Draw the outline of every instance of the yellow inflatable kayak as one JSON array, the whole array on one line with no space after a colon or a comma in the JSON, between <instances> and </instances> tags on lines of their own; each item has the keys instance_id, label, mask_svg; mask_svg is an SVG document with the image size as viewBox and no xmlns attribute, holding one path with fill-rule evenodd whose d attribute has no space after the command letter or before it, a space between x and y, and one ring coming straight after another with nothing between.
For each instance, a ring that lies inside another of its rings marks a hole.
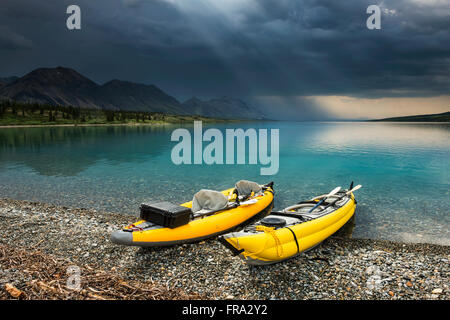
<instances>
[{"instance_id":1,"label":"yellow inflatable kayak","mask_svg":"<svg viewBox=\"0 0 450 320\"><path fill-rule=\"evenodd\" d=\"M111 234L111 242L123 245L148 247L165 246L194 242L238 230L268 215L272 211L274 198L273 183L262 185L242 180L233 188L222 191L202 190L195 195L193 201L187 202L178 206L165 202L160 202L141 205L141 220Z\"/></svg>"},{"instance_id":2,"label":"yellow inflatable kayak","mask_svg":"<svg viewBox=\"0 0 450 320\"><path fill-rule=\"evenodd\" d=\"M317 245L341 228L354 214L356 207L356 202L352 192L362 186L358 186L350 190L340 191L331 196L323 195L287 208L280 212L274 212L255 224L247 226L244 230L224 235L218 239L236 255L240 256L249 265L263 265L276 263L293 257Z\"/></svg>"}]
</instances>

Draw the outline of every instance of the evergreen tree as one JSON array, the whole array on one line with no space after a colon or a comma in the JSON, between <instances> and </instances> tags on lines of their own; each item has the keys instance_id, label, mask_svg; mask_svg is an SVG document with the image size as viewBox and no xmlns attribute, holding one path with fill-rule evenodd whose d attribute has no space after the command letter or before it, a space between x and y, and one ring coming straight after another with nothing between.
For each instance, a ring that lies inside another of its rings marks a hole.
<instances>
[{"instance_id":1,"label":"evergreen tree","mask_svg":"<svg viewBox=\"0 0 450 320\"><path fill-rule=\"evenodd\" d=\"M106 121L109 122L113 122L114 120L114 112L109 110L107 110L105 111L106 117Z\"/></svg>"}]
</instances>

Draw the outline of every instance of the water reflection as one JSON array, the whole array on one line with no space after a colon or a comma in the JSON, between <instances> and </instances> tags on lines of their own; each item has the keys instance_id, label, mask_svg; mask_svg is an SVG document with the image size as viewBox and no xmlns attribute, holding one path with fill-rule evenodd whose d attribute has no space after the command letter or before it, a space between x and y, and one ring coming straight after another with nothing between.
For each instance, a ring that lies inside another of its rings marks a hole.
<instances>
[{"instance_id":1,"label":"water reflection","mask_svg":"<svg viewBox=\"0 0 450 320\"><path fill-rule=\"evenodd\" d=\"M450 124L446 123L369 123L335 123L325 124L322 130L318 131L314 139L315 143L329 145L350 147L375 147L392 146L406 148L450 148Z\"/></svg>"},{"instance_id":2,"label":"water reflection","mask_svg":"<svg viewBox=\"0 0 450 320\"><path fill-rule=\"evenodd\" d=\"M356 221L355 215L353 215L346 224L339 229L335 234L335 236L346 238L352 238L355 227L355 219Z\"/></svg>"},{"instance_id":3,"label":"water reflection","mask_svg":"<svg viewBox=\"0 0 450 320\"><path fill-rule=\"evenodd\" d=\"M170 126L110 126L106 127L63 127L41 128L20 128L0 129L0 169L5 170L6 166L10 164L28 166L42 175L49 176L74 176L94 165L99 161L103 160L117 164L123 162L141 162L164 153L169 146L169 139L168 134Z\"/></svg>"}]
</instances>

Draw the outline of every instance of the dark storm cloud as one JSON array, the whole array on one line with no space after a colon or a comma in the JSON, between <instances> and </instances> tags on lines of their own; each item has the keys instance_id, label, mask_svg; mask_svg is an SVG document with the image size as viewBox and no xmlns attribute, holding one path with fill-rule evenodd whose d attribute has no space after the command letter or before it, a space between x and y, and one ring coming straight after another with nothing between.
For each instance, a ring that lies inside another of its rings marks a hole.
<instances>
[{"instance_id":1,"label":"dark storm cloud","mask_svg":"<svg viewBox=\"0 0 450 320\"><path fill-rule=\"evenodd\" d=\"M156 84L182 100L194 95L206 97L225 95L246 97L253 101L271 100L273 96L291 103L298 96L325 95L346 95L359 97L430 96L450 93L450 3L445 1L394 0L379 2L382 10L381 30L367 30L366 25L366 8L376 1L356 0L337 1L333 0L134 0L59 1L3 0L0 12L0 46L1 75L22 74L36 67L62 65L72 67L99 82L115 78ZM82 31L68 31L65 27L66 7L70 4L78 4L82 11ZM11 53L13 43L21 53Z\"/></svg>"},{"instance_id":2,"label":"dark storm cloud","mask_svg":"<svg viewBox=\"0 0 450 320\"><path fill-rule=\"evenodd\" d=\"M27 49L32 47L32 41L19 34L16 33L5 26L0 26L0 47L4 50L14 50Z\"/></svg>"}]
</instances>

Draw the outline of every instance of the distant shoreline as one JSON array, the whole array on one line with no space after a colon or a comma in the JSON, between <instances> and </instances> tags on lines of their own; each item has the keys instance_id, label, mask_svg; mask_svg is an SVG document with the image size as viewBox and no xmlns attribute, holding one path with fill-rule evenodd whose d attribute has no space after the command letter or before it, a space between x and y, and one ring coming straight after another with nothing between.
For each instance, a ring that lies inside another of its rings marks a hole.
<instances>
[{"instance_id":1,"label":"distant shoreline","mask_svg":"<svg viewBox=\"0 0 450 320\"><path fill-rule=\"evenodd\" d=\"M16 125L0 125L0 129L3 128L18 128L41 127L91 127L102 126L100 127L107 126L143 126L168 125L177 124L174 122L163 122L159 123L131 123L101 124L102 123L96 124L38 124L20 125L22 124Z\"/></svg>"},{"instance_id":2,"label":"distant shoreline","mask_svg":"<svg viewBox=\"0 0 450 320\"><path fill-rule=\"evenodd\" d=\"M373 122L450 122L450 111L446 112L437 114L416 115L408 116L394 117L379 119L368 120L366 121Z\"/></svg>"},{"instance_id":3,"label":"distant shoreline","mask_svg":"<svg viewBox=\"0 0 450 320\"><path fill-rule=\"evenodd\" d=\"M0 129L17 128L27 128L58 127L103 127L124 126L128 126L132 127L136 126L161 126L183 124L190 123L194 121L199 121L201 120L191 120L193 121L167 122L143 123L109 123L87 124L34 124L0 125ZM341 121L294 121L294 122L307 123L313 122L318 123L388 123L419 124L446 124L450 123L450 121L402 121L368 120L343 120ZM250 122L292 122L287 120L252 120L248 119L244 120L225 120L217 119L205 121L204 118L202 121L209 123L221 123Z\"/></svg>"},{"instance_id":4,"label":"distant shoreline","mask_svg":"<svg viewBox=\"0 0 450 320\"><path fill-rule=\"evenodd\" d=\"M77 108L70 106L59 106L24 103L20 103L12 101L0 101L0 128L43 127L49 126L53 127L76 126L126 126L149 125L158 125L188 123L198 120L206 123L210 122L214 123L219 122L233 122L245 120L231 119L225 119L195 115L164 113L140 111L94 109Z\"/></svg>"},{"instance_id":5,"label":"distant shoreline","mask_svg":"<svg viewBox=\"0 0 450 320\"><path fill-rule=\"evenodd\" d=\"M156 126L175 125L191 123L195 121L202 121L206 123L224 123L228 122L230 123L241 122L245 122L262 121L260 120L247 120L217 119L193 119L189 121L170 122L168 121L155 122L141 123L104 123L92 124L94 123L86 124L87 123L81 124L28 124L24 124L0 125L0 129L7 128L21 128L44 127L99 127L122 126L132 126L130 127L139 126Z\"/></svg>"}]
</instances>

